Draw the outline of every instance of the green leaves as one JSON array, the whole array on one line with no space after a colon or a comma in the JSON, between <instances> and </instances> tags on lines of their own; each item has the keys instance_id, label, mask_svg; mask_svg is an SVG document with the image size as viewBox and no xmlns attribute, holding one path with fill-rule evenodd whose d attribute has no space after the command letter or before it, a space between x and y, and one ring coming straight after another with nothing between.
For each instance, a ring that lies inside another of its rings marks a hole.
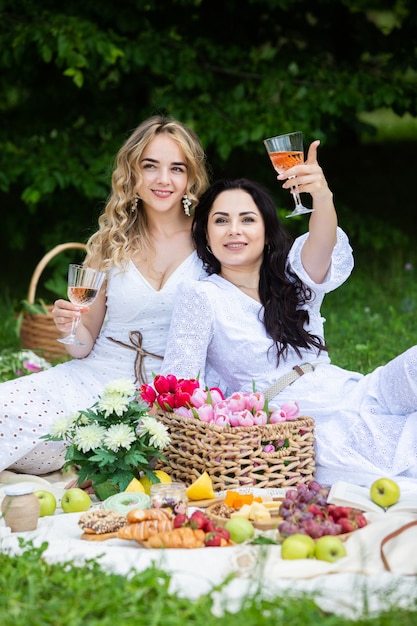
<instances>
[{"instance_id":1,"label":"green leaves","mask_svg":"<svg viewBox=\"0 0 417 626\"><path fill-rule=\"evenodd\" d=\"M108 192L114 155L132 128L154 112L168 113L191 125L201 137L216 175L245 175L274 182L263 154L262 138L300 127L306 134L306 140L317 136L329 145L345 144L345 137L358 142L364 125L358 122L358 112L370 112L382 107L417 116L416 82L415 13L412 0L404 0L385 9L376 9L373 0L330 3L326 0L253 0L245 4L232 0L222 6L221 17L206 0L181 0L171 3L126 3L120 8L109 0L102 0L99 8L92 3L81 4L73 0L55 4L43 0L17 0L0 10L0 108L3 123L0 132L0 189L8 194L3 204L8 217L0 233L5 245L23 248L36 228L42 238L57 240L68 233L68 223L74 233L90 233Z\"/></svg>"}]
</instances>

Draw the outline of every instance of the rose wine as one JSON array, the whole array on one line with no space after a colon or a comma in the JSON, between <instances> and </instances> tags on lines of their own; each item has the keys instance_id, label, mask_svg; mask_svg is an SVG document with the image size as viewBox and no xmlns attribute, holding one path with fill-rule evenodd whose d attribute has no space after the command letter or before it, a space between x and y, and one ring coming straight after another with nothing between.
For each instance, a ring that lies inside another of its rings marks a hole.
<instances>
[{"instance_id":1,"label":"rose wine","mask_svg":"<svg viewBox=\"0 0 417 626\"><path fill-rule=\"evenodd\" d=\"M279 174L290 168L296 165L303 163L303 151L283 151L281 152L273 152L269 153L270 158L274 167Z\"/></svg>"},{"instance_id":2,"label":"rose wine","mask_svg":"<svg viewBox=\"0 0 417 626\"><path fill-rule=\"evenodd\" d=\"M68 287L68 294L69 298L73 304L88 306L94 301L98 293L98 289L89 288L80 286L81 287Z\"/></svg>"}]
</instances>

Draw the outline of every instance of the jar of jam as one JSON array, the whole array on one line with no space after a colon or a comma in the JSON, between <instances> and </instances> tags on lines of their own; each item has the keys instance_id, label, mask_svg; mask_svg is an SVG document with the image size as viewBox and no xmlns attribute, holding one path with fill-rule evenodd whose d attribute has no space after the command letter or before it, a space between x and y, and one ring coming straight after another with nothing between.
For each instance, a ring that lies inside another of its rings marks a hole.
<instances>
[{"instance_id":1,"label":"jar of jam","mask_svg":"<svg viewBox=\"0 0 417 626\"><path fill-rule=\"evenodd\" d=\"M188 501L186 493L186 485L179 482L173 482L169 483L160 483L152 484L150 491L151 505L154 508L169 508L174 515L187 513Z\"/></svg>"},{"instance_id":2,"label":"jar of jam","mask_svg":"<svg viewBox=\"0 0 417 626\"><path fill-rule=\"evenodd\" d=\"M37 529L37 527L40 511L40 501L34 493L35 488L32 483L22 482L14 484L8 485L4 488L5 496L1 505L1 510L6 526L10 528L12 532L23 532Z\"/></svg>"}]
</instances>

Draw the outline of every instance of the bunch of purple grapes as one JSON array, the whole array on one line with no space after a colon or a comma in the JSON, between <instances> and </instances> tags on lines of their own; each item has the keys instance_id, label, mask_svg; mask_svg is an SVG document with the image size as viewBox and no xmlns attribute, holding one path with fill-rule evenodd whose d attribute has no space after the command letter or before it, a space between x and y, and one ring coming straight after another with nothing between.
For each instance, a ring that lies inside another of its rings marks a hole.
<instances>
[{"instance_id":1,"label":"bunch of purple grapes","mask_svg":"<svg viewBox=\"0 0 417 626\"><path fill-rule=\"evenodd\" d=\"M278 525L278 530L281 536L284 537L297 533L305 534L315 538L325 535L336 535L342 532L341 526L335 522L332 518L327 515L327 499L329 492L329 487L322 487L317 481L311 481L308 485L304 484L299 484L296 489L291 489L286 492L285 497L280 506L279 514L284 520Z\"/></svg>"}]
</instances>

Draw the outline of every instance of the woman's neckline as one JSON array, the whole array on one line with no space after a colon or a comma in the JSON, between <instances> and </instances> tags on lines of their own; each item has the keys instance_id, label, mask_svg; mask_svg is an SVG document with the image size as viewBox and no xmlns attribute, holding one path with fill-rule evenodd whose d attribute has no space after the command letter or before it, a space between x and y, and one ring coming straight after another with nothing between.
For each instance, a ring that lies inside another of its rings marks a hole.
<instances>
[{"instance_id":1,"label":"woman's neckline","mask_svg":"<svg viewBox=\"0 0 417 626\"><path fill-rule=\"evenodd\" d=\"M230 280L221 273L216 275L222 280L232 285L238 289L243 295L258 303L262 303L259 296L259 287L249 287L244 285L240 283L236 283Z\"/></svg>"},{"instance_id":2,"label":"woman's neckline","mask_svg":"<svg viewBox=\"0 0 417 626\"><path fill-rule=\"evenodd\" d=\"M252 291L258 291L259 287L259 284L254 287L249 286L242 283L237 283L233 281L222 273L221 271L218 275L222 278L228 282L229 282L235 286L240 289L244 289Z\"/></svg>"}]
</instances>

